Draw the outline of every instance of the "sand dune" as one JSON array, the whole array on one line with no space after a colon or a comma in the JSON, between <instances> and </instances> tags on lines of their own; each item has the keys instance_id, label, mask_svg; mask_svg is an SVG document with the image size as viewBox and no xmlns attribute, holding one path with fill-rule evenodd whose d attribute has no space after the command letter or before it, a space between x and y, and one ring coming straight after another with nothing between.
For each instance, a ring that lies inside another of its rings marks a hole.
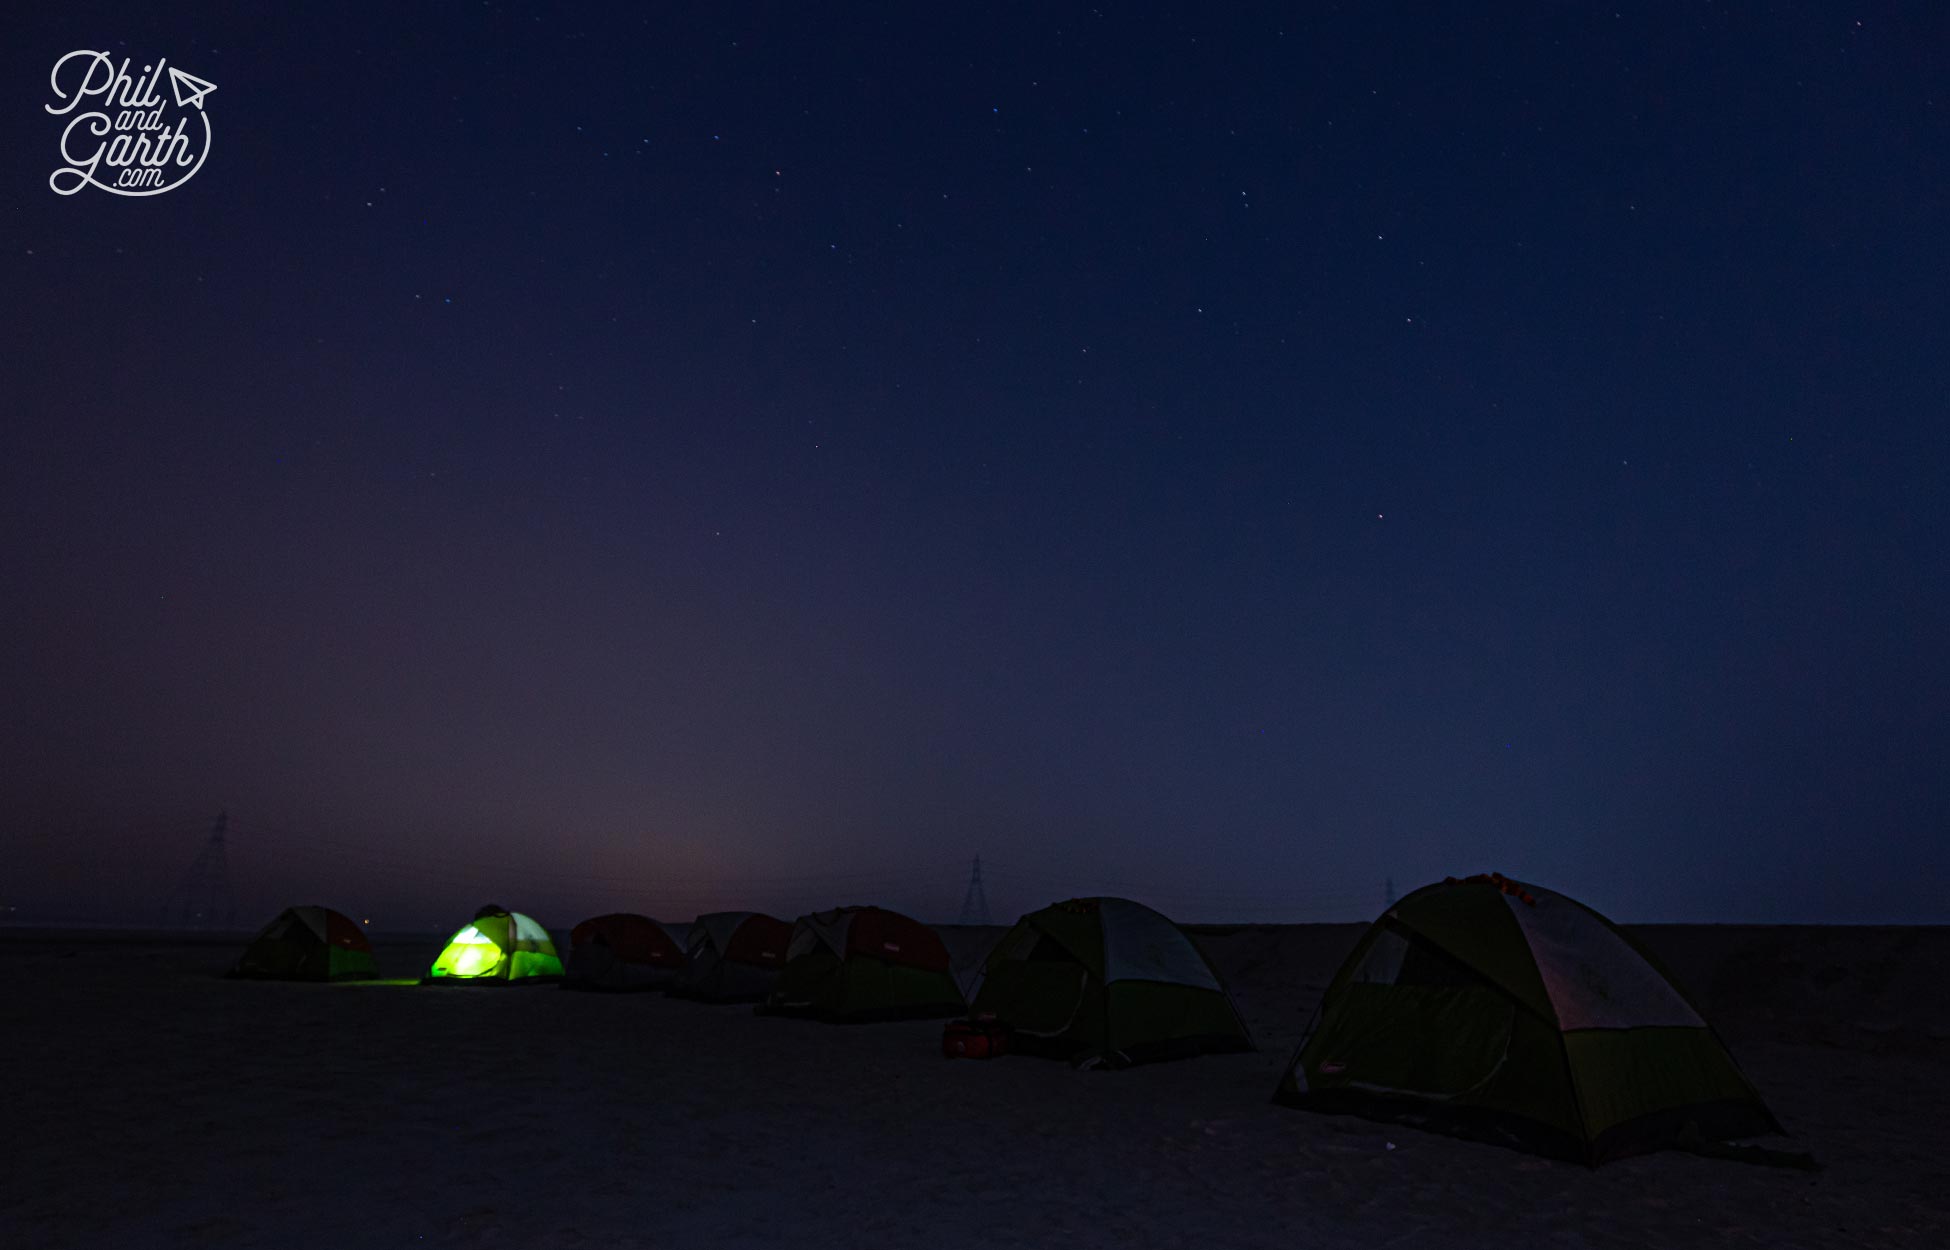
<instances>
[{"instance_id":1,"label":"sand dune","mask_svg":"<svg viewBox=\"0 0 1950 1250\"><path fill-rule=\"evenodd\" d=\"M1650 928L1640 934L1704 1005L1788 1128L1828 1166L1816 1176L1668 1153L1589 1170L1490 1147L1270 1105L1279 1067L1358 926L1303 926L1198 931L1261 1040L1262 1052L1095 1074L1032 1058L983 1063L940 1060L936 1022L836 1027L642 995L609 996L513 989L226 982L215 976L235 952L225 946L0 940L8 1166L0 1169L0 1247L274 1246L719 1247L962 1246L1950 1246L1950 1199L1940 1182L1950 1119L1950 1035L1941 985L1950 939L1945 930ZM381 970L409 977L431 957L429 942L381 946ZM949 930L951 950L970 963L999 931Z\"/></svg>"}]
</instances>

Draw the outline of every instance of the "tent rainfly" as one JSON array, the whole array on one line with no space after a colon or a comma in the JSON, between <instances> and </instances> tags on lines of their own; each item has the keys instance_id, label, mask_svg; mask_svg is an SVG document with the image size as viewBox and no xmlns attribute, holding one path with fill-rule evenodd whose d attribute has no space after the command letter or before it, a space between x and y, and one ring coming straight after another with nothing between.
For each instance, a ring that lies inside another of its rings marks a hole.
<instances>
[{"instance_id":1,"label":"tent rainfly","mask_svg":"<svg viewBox=\"0 0 1950 1250\"><path fill-rule=\"evenodd\" d=\"M667 991L672 995L714 1002L757 1002L763 1000L777 982L793 932L793 925L761 913L732 911L700 915L689 928L685 964Z\"/></svg>"},{"instance_id":2,"label":"tent rainfly","mask_svg":"<svg viewBox=\"0 0 1950 1250\"><path fill-rule=\"evenodd\" d=\"M589 918L577 924L571 933L571 948L563 984L565 988L611 990L636 990L658 988L668 983L684 965L684 947L679 935L649 917L633 913L614 913Z\"/></svg>"},{"instance_id":3,"label":"tent rainfly","mask_svg":"<svg viewBox=\"0 0 1950 1250\"><path fill-rule=\"evenodd\" d=\"M992 1016L1010 1030L1012 1050L1067 1058L1081 1066L1121 1067L1149 1061L1254 1049L1248 1030L1215 971L1190 938L1167 917L1141 904L1121 898L1087 898L1058 903L1022 917L988 956L970 1011L974 1018Z\"/></svg>"},{"instance_id":4,"label":"tent rainfly","mask_svg":"<svg viewBox=\"0 0 1950 1250\"><path fill-rule=\"evenodd\" d=\"M1630 937L1598 913L1563 895L1490 874L1423 887L1396 902L1369 928L1332 981L1276 1092L1276 1101L1316 1110L1398 1122L1596 1166L1624 1156L1674 1147L1805 1166L1807 1156L1760 1148L1747 1140L1781 1133L1774 1117L1697 1009Z\"/></svg>"},{"instance_id":5,"label":"tent rainfly","mask_svg":"<svg viewBox=\"0 0 1950 1250\"><path fill-rule=\"evenodd\" d=\"M800 917L795 924L784 967L775 986L759 1010L764 1014L803 1015L837 1022L946 1017L963 1014L966 1002L952 973L949 953L936 931L904 915L875 907L847 907Z\"/></svg>"},{"instance_id":6,"label":"tent rainfly","mask_svg":"<svg viewBox=\"0 0 1950 1250\"><path fill-rule=\"evenodd\" d=\"M371 945L361 926L333 909L318 905L288 907L258 933L229 974L234 977L317 981L370 978L376 975Z\"/></svg>"}]
</instances>

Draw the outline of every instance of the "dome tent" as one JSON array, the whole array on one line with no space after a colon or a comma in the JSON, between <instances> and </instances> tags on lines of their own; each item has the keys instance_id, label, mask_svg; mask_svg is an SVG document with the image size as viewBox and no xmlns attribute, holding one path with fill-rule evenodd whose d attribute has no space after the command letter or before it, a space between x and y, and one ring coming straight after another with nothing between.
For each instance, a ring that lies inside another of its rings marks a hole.
<instances>
[{"instance_id":1,"label":"dome tent","mask_svg":"<svg viewBox=\"0 0 1950 1250\"><path fill-rule=\"evenodd\" d=\"M701 914L689 928L684 966L667 991L672 995L716 1002L760 1001L774 988L793 934L793 925L764 914L736 911Z\"/></svg>"},{"instance_id":2,"label":"dome tent","mask_svg":"<svg viewBox=\"0 0 1950 1250\"><path fill-rule=\"evenodd\" d=\"M319 904L287 908L257 934L228 975L243 978L303 980L333 980L370 978L376 975L371 945L361 926L339 912Z\"/></svg>"},{"instance_id":3,"label":"dome tent","mask_svg":"<svg viewBox=\"0 0 1950 1250\"><path fill-rule=\"evenodd\" d=\"M975 1019L991 1016L1009 1029L1011 1050L1068 1058L1083 1066L1119 1066L1210 1053L1255 1050L1246 1026L1217 975L1191 939L1171 920L1150 908L1123 898L1087 898L1058 903L1022 917L997 945L985 963L970 1010Z\"/></svg>"},{"instance_id":4,"label":"dome tent","mask_svg":"<svg viewBox=\"0 0 1950 1250\"><path fill-rule=\"evenodd\" d=\"M425 983L459 982L513 983L542 981L561 977L564 969L548 931L528 916L491 904L478 910L472 922L455 933L423 979Z\"/></svg>"},{"instance_id":5,"label":"dome tent","mask_svg":"<svg viewBox=\"0 0 1950 1250\"><path fill-rule=\"evenodd\" d=\"M563 984L565 988L616 990L654 989L667 983L684 965L684 946L678 935L649 917L633 913L613 913L587 919L577 924L571 933L571 948Z\"/></svg>"},{"instance_id":6,"label":"dome tent","mask_svg":"<svg viewBox=\"0 0 1950 1250\"><path fill-rule=\"evenodd\" d=\"M1672 1146L1730 1153L1732 1141L1781 1133L1780 1126L1697 1010L1631 939L1601 915L1565 896L1490 874L1423 887L1400 900L1370 927L1334 977L1276 1092L1276 1101L1321 1111L1395 1121L1592 1165Z\"/></svg>"},{"instance_id":7,"label":"dome tent","mask_svg":"<svg viewBox=\"0 0 1950 1250\"><path fill-rule=\"evenodd\" d=\"M856 906L803 916L795 924L784 967L760 1010L764 1014L805 1015L836 1022L949 1017L964 1013L967 1004L951 971L950 955L937 932L905 915L879 908Z\"/></svg>"}]
</instances>

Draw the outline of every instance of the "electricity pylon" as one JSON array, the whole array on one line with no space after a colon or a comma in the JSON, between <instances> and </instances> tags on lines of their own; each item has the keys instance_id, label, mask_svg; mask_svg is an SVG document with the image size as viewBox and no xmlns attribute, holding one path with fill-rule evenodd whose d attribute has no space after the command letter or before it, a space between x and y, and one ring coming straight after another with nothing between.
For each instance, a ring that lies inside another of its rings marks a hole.
<instances>
[{"instance_id":1,"label":"electricity pylon","mask_svg":"<svg viewBox=\"0 0 1950 1250\"><path fill-rule=\"evenodd\" d=\"M181 881L165 903L163 910L163 925L198 928L234 924L235 908L228 879L226 837L228 816L226 811L218 813L208 840L196 855Z\"/></svg>"},{"instance_id":2,"label":"electricity pylon","mask_svg":"<svg viewBox=\"0 0 1950 1250\"><path fill-rule=\"evenodd\" d=\"M986 926L992 924L982 879L980 857L976 856L972 863L971 874L957 924Z\"/></svg>"}]
</instances>

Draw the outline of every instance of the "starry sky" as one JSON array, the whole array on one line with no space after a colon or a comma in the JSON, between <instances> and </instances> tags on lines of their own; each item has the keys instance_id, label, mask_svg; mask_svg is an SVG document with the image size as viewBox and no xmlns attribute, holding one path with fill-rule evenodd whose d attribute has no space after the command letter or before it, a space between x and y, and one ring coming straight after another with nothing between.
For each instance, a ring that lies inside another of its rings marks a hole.
<instances>
[{"instance_id":1,"label":"starry sky","mask_svg":"<svg viewBox=\"0 0 1950 1250\"><path fill-rule=\"evenodd\" d=\"M566 925L586 911L882 903L953 920L975 854L998 919L1078 891L1129 894L1190 920L1367 919L1386 890L1491 868L1570 892L1622 920L1949 921L1950 419L1950 11L1941 5L1614 3L1206 5L828 6L60 4L14 12L0 57L0 285L0 824L10 905L48 916L146 916L228 808L230 883L246 914L313 898L403 924L494 899ZM53 61L76 47L171 63L212 82L210 161L189 184L150 199L50 192L61 122L44 112Z\"/></svg>"}]
</instances>

